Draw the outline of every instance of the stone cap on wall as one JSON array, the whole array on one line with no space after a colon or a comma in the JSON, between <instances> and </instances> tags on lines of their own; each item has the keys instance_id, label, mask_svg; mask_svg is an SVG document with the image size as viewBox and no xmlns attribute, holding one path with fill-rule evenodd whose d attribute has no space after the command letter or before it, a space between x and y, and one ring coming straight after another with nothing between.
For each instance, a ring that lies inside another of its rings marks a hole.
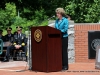
<instances>
[{"instance_id":1,"label":"stone cap on wall","mask_svg":"<svg viewBox=\"0 0 100 75\"><path fill-rule=\"evenodd\" d=\"M100 25L100 23L74 23L74 25Z\"/></svg>"},{"instance_id":2,"label":"stone cap on wall","mask_svg":"<svg viewBox=\"0 0 100 75\"><path fill-rule=\"evenodd\" d=\"M53 27L55 26L55 20L51 20L48 22L48 26ZM74 27L74 21L73 20L69 20L69 27Z\"/></svg>"}]
</instances>

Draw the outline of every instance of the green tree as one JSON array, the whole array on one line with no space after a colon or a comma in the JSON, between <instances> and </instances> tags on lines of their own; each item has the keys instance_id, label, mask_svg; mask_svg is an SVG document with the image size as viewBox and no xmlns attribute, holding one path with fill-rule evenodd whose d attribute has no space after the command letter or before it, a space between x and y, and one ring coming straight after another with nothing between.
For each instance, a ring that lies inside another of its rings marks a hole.
<instances>
[{"instance_id":1,"label":"green tree","mask_svg":"<svg viewBox=\"0 0 100 75\"><path fill-rule=\"evenodd\" d=\"M12 2L15 3L17 11L18 12L19 11L20 12L20 16L23 17L27 18L27 19L31 20L34 18L31 16L35 14L35 11L39 10L37 11L41 10L42 7L46 13L47 16L51 16L55 14L55 12L54 12L57 7L65 7L67 2L66 0L60 1L62 0L33 0L35 1L31 0L0 0L0 5L1 3L0 8L4 9L6 3Z\"/></svg>"},{"instance_id":2,"label":"green tree","mask_svg":"<svg viewBox=\"0 0 100 75\"><path fill-rule=\"evenodd\" d=\"M9 25L10 26L13 28L13 32L17 31L16 30L16 26L22 26L23 27L23 31L29 30L28 29L28 27L31 26L40 26L38 25L43 26L48 24L47 18L49 17L47 16L46 15L46 14L44 10L44 9L41 8L40 10L36 10L34 15L30 16L33 18L31 20L26 18L25 16L25 18L20 15L20 11L19 14L19 16L16 10L16 7L14 3L6 3L5 6L6 4L5 9L0 9L1 13L0 11L0 29L4 29L5 31L5 27L6 29ZM30 10L25 10L26 12L30 12ZM6 33L6 31L3 32Z\"/></svg>"},{"instance_id":3,"label":"green tree","mask_svg":"<svg viewBox=\"0 0 100 75\"><path fill-rule=\"evenodd\" d=\"M15 7L14 3L9 4L11 3L6 3L6 5L5 10L0 9L0 28L6 28L6 27L11 25L12 24L14 19L16 15L16 5Z\"/></svg>"},{"instance_id":4,"label":"green tree","mask_svg":"<svg viewBox=\"0 0 100 75\"><path fill-rule=\"evenodd\" d=\"M97 23L100 19L99 15L100 17L100 0L76 0L78 1L74 0L73 1L69 1L67 4L66 8L66 12L71 15L72 15L72 19L76 22L81 23L95 23L93 22Z\"/></svg>"},{"instance_id":5,"label":"green tree","mask_svg":"<svg viewBox=\"0 0 100 75\"><path fill-rule=\"evenodd\" d=\"M84 23L85 21L85 23L92 22L92 23L97 22L100 20L100 16L99 18L100 14L99 15L100 11L100 0L62 0L64 1L58 0L33 0L35 1L29 0L0 0L0 24L4 26L5 28L5 25L9 25L14 23L12 22L14 22L17 15L17 12L19 12L20 17L28 21L28 22L33 21L35 20L36 22L37 25L40 25L38 24L37 23L41 23L44 20L43 17L41 21L40 18L39 19L41 13L45 15L45 16L47 15L49 17L53 16L55 13L55 9L58 7L62 7L66 9L67 14L70 14L71 15L73 20L76 22ZM39 11L40 14L38 14L36 18L34 17L36 16L36 12L39 13L36 11ZM36 21L39 20L38 22ZM38 20L37 18L38 16ZM44 12L41 12L42 11ZM8 19L5 19L6 18Z\"/></svg>"}]
</instances>

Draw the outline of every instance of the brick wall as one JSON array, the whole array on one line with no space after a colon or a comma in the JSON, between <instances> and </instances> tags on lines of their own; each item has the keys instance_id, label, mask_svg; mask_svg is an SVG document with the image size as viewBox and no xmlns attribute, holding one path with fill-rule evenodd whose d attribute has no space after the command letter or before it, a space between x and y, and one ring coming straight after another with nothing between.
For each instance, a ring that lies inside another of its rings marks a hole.
<instances>
[{"instance_id":1,"label":"brick wall","mask_svg":"<svg viewBox=\"0 0 100 75\"><path fill-rule=\"evenodd\" d=\"M88 31L93 30L97 30L95 31L100 30L100 24L86 24L82 23L84 24L80 23L82 24L75 24L75 43L74 41L75 45L75 62L85 62L83 63L91 62L95 62L95 59L88 59Z\"/></svg>"}]
</instances>

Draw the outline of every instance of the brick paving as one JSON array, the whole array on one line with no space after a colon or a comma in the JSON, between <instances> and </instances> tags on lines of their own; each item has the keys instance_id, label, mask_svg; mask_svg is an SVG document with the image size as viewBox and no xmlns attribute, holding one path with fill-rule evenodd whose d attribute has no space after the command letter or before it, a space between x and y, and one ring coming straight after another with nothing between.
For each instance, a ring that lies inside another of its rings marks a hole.
<instances>
[{"instance_id":1,"label":"brick paving","mask_svg":"<svg viewBox=\"0 0 100 75\"><path fill-rule=\"evenodd\" d=\"M75 63L69 64L69 70L66 71L54 72L47 73L43 72L38 72L30 71L29 72L28 67L26 67L26 63L27 62L15 62L17 63L13 62L9 62L12 64L10 65L8 62L7 64L9 64L9 66L13 66L11 67L3 67L5 68L1 67L0 69L0 75L100 75L100 70L95 69L95 63ZM7 65L5 64L7 63L2 63L2 65L4 64ZM0 67L1 65L1 64L0 62ZM26 68L26 69L25 71L25 66ZM17 65L14 65L15 64Z\"/></svg>"}]
</instances>

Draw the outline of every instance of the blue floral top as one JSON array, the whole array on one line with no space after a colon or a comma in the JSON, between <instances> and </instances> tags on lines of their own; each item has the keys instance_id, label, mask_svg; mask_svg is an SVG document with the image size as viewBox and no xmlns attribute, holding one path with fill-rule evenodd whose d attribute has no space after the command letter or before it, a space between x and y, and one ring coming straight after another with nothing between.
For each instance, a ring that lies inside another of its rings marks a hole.
<instances>
[{"instance_id":1,"label":"blue floral top","mask_svg":"<svg viewBox=\"0 0 100 75\"><path fill-rule=\"evenodd\" d=\"M57 19L55 23L55 28L61 31L63 36L64 37L68 37L68 33L67 32L69 23L67 18L63 17L61 20Z\"/></svg>"}]
</instances>

